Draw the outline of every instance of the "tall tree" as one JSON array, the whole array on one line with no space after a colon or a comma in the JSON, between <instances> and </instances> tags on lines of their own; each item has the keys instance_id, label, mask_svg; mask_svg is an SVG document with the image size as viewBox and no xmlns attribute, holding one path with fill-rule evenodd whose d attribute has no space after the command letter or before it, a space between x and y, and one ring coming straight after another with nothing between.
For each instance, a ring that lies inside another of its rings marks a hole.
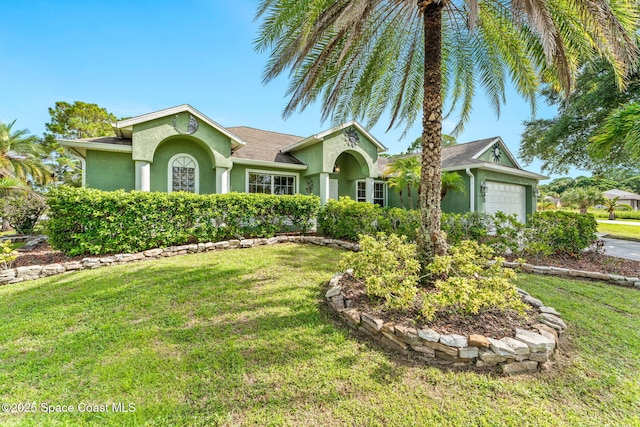
<instances>
[{"instance_id":1,"label":"tall tree","mask_svg":"<svg viewBox=\"0 0 640 427\"><path fill-rule=\"evenodd\" d=\"M368 127L374 125L386 110L390 113L389 129L404 122L408 127L422 116L422 139L420 200L421 228L418 237L418 251L421 264L425 267L435 255L446 253L446 243L440 229L440 195L443 99L451 99L452 107L459 107L462 125L470 116L472 99L478 85L483 86L494 110L498 113L505 98L505 82L510 78L519 92L534 104L540 75L555 86L569 91L578 64L585 56L600 53L613 63L620 80L636 57L636 48L633 41L637 23L637 6L630 0L611 2L604 0L489 0L482 2L475 0L261 0L257 15L264 19L256 46L258 50L271 50L264 81L269 81L290 69L290 100L284 111L285 117L319 99L322 103L323 118L331 118L338 123L352 117L367 120Z\"/></svg>"},{"instance_id":2,"label":"tall tree","mask_svg":"<svg viewBox=\"0 0 640 427\"><path fill-rule=\"evenodd\" d=\"M619 157L624 159L624 163L636 166L640 160L640 104L635 102L631 102L620 107L614 110L608 115L603 124L599 127L597 132L590 140L591 144L588 151L594 158L606 160L611 157L613 153Z\"/></svg>"},{"instance_id":3,"label":"tall tree","mask_svg":"<svg viewBox=\"0 0 640 427\"><path fill-rule=\"evenodd\" d=\"M598 133L610 114L622 105L635 101L640 101L640 74L636 73L628 77L628 82L624 91L616 85L615 72L612 66L604 61L598 61L582 66L576 81L576 88L568 98L564 99L550 88L545 88L542 92L548 104L558 108L557 116L550 119L537 119L524 122L525 128L519 154L527 164L537 158L543 161L543 169L552 173L564 174L573 166L598 174L608 174L613 168L633 169L634 163L630 163L621 149L609 151L600 156L593 156L589 149L591 138Z\"/></svg>"},{"instance_id":4,"label":"tall tree","mask_svg":"<svg viewBox=\"0 0 640 427\"><path fill-rule=\"evenodd\" d=\"M45 133L43 143L48 152L57 179L69 184L80 185L79 168L79 163L65 154L63 147L56 142L61 139L68 139L72 140L114 135L111 124L117 120L116 116L96 104L77 101L71 104L67 102L56 102L54 108L49 108L50 120L45 126L48 132Z\"/></svg>"}]
</instances>

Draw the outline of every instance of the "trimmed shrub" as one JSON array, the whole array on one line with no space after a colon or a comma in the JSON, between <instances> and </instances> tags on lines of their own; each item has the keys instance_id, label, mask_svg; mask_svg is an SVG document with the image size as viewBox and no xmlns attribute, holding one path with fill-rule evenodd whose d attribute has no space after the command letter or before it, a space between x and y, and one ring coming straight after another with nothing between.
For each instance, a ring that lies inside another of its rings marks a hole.
<instances>
[{"instance_id":1,"label":"trimmed shrub","mask_svg":"<svg viewBox=\"0 0 640 427\"><path fill-rule=\"evenodd\" d=\"M384 223L382 208L376 204L356 202L348 197L340 197L340 200L329 200L325 207L321 210L318 216L318 223L324 234L336 239L344 239L352 241L357 241L359 235L367 235L371 236L382 230L380 229L381 223Z\"/></svg>"},{"instance_id":2,"label":"trimmed shrub","mask_svg":"<svg viewBox=\"0 0 640 427\"><path fill-rule=\"evenodd\" d=\"M417 230L419 226L419 212L415 210L409 210L398 208L383 208L374 204L357 202L348 197L340 197L340 200L329 200L325 207L321 210L318 216L318 223L324 235L332 238L349 240L354 242L358 241L360 235L373 236L380 232L397 234L406 236L409 241L415 241Z\"/></svg>"},{"instance_id":3,"label":"trimmed shrub","mask_svg":"<svg viewBox=\"0 0 640 427\"><path fill-rule=\"evenodd\" d=\"M51 191L48 200L51 212L48 225L49 241L54 247L70 255L89 254L101 254L113 252L134 252L159 247L246 237L270 237L279 232L290 231L294 228L307 233L320 206L318 197L301 195L286 196L234 193L218 195L201 195L181 192L177 193L106 191L81 188L61 187Z\"/></svg>"},{"instance_id":4,"label":"trimmed shrub","mask_svg":"<svg viewBox=\"0 0 640 427\"><path fill-rule=\"evenodd\" d=\"M523 252L531 254L564 254L572 256L577 256L584 250L594 244L596 240L597 223L593 215L561 211L541 211L531 216L524 231L523 242Z\"/></svg>"}]
</instances>

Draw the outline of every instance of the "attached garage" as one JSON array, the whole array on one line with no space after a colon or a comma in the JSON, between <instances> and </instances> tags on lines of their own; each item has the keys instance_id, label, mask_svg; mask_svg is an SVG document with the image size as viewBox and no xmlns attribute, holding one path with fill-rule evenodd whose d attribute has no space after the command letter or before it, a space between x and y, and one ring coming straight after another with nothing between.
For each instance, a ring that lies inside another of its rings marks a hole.
<instances>
[{"instance_id":1,"label":"attached garage","mask_svg":"<svg viewBox=\"0 0 640 427\"><path fill-rule=\"evenodd\" d=\"M486 196L485 209L486 213L493 214L500 211L508 215L516 214L519 221L523 223L526 221L526 187L523 185L512 184L493 181L486 181Z\"/></svg>"}]
</instances>

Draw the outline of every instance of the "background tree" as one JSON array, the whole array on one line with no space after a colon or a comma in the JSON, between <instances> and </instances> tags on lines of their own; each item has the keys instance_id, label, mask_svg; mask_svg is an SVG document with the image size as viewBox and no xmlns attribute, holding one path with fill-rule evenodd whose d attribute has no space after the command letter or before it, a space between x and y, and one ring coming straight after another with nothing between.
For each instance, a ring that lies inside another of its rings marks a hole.
<instances>
[{"instance_id":1,"label":"background tree","mask_svg":"<svg viewBox=\"0 0 640 427\"><path fill-rule=\"evenodd\" d=\"M458 173L452 172L443 172L442 176L441 191L441 201L449 191L463 193L465 193L465 188L464 179Z\"/></svg>"},{"instance_id":2,"label":"background tree","mask_svg":"<svg viewBox=\"0 0 640 427\"><path fill-rule=\"evenodd\" d=\"M96 104L76 101L72 104L65 102L56 102L54 108L49 108L50 120L45 126L48 132L44 134L43 144L48 153L57 180L73 185L80 185L80 163L68 156L57 141L61 139L71 140L115 135L111 124L117 121L116 116Z\"/></svg>"},{"instance_id":3,"label":"background tree","mask_svg":"<svg viewBox=\"0 0 640 427\"><path fill-rule=\"evenodd\" d=\"M588 187L586 188L575 188L567 190L561 195L562 203L566 205L575 206L582 214L586 214L589 207L590 207L603 202L602 192L598 189L593 187Z\"/></svg>"},{"instance_id":4,"label":"background tree","mask_svg":"<svg viewBox=\"0 0 640 427\"><path fill-rule=\"evenodd\" d=\"M414 209L412 189L417 189L420 183L420 164L418 156L409 156L405 157L398 157L388 164L383 176L389 178L389 186L398 190L402 206L405 207L403 196L404 188L407 192L408 204L410 209Z\"/></svg>"},{"instance_id":5,"label":"background tree","mask_svg":"<svg viewBox=\"0 0 640 427\"><path fill-rule=\"evenodd\" d=\"M582 67L576 81L575 89L568 98L564 99L550 87L546 87L542 92L548 104L558 108L558 115L551 119L537 119L524 122L525 128L523 133L519 155L528 164L536 158L543 161L543 169L549 172L560 174L567 173L571 165L591 172L596 175L607 174L614 168L637 169L637 164L629 162L623 150L618 149L607 152L602 156L595 157L589 151L590 141L598 132L612 112L622 105L632 102L640 101L640 74L635 73L628 77L628 83L623 91L617 86L614 68L605 61L600 60Z\"/></svg>"},{"instance_id":6,"label":"background tree","mask_svg":"<svg viewBox=\"0 0 640 427\"><path fill-rule=\"evenodd\" d=\"M267 82L290 69L290 100L284 111L285 117L319 99L322 103L322 116L341 123L349 118L366 119L367 126L372 127L386 110L390 113L390 128L404 122L408 127L422 116L422 139L420 201L421 224L417 239L419 259L423 268L438 254L446 253L446 242L440 228L440 209L443 99L451 99L452 108L459 108L461 120L455 130L459 132L471 113L471 102L479 84L483 87L494 110L498 113L505 98L505 83L510 78L518 92L534 104L540 77L569 92L578 63L587 55L602 53L615 67L620 78L637 57L634 39L637 22L637 8L634 2L624 0L613 3L603 0L516 1L506 2L496 0L459 2L426 0L341 0L328 2L324 0L261 0L257 16L264 17L256 46L258 50L271 50L265 74Z\"/></svg>"}]
</instances>

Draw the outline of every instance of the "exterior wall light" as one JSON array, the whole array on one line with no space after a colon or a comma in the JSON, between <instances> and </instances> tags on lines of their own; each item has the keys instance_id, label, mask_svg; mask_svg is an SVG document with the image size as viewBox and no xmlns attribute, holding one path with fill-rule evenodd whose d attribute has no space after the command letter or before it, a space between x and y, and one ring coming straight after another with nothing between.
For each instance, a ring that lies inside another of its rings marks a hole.
<instances>
[{"instance_id":1,"label":"exterior wall light","mask_svg":"<svg viewBox=\"0 0 640 427\"><path fill-rule=\"evenodd\" d=\"M340 173L340 166L338 164L334 164L333 171L333 173L337 174Z\"/></svg>"},{"instance_id":2,"label":"exterior wall light","mask_svg":"<svg viewBox=\"0 0 640 427\"><path fill-rule=\"evenodd\" d=\"M482 182L480 186L480 191L483 197L485 197L488 191L488 185L485 183L487 182Z\"/></svg>"}]
</instances>

